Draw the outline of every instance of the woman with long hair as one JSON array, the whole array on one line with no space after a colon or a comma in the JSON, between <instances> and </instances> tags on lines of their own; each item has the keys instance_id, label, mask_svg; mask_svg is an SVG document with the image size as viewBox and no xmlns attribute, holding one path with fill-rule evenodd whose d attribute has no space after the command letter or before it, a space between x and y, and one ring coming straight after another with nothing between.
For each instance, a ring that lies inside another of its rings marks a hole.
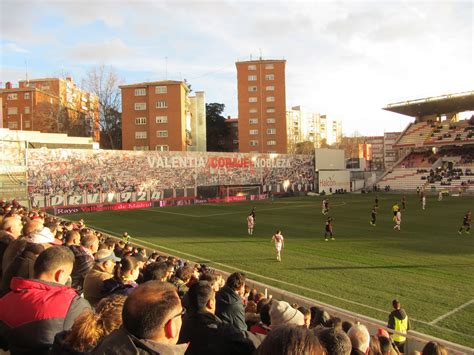
<instances>
[{"instance_id":1,"label":"woman with long hair","mask_svg":"<svg viewBox=\"0 0 474 355\"><path fill-rule=\"evenodd\" d=\"M122 311L126 296L116 294L101 300L97 305L95 311L89 310L77 318L72 326L71 330L62 332L56 335L51 355L60 354L79 355L90 351L106 336L118 328L122 325Z\"/></svg>"}]
</instances>

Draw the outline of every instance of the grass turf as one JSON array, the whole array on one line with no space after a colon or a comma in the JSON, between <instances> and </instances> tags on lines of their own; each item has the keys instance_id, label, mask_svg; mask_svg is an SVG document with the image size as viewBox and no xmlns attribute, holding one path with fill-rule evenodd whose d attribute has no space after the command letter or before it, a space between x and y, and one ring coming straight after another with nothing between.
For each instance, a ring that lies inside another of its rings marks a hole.
<instances>
[{"instance_id":1,"label":"grass turf","mask_svg":"<svg viewBox=\"0 0 474 355\"><path fill-rule=\"evenodd\" d=\"M370 212L374 202L374 194L330 196L331 215L334 219L335 241L323 241L325 217L321 214L321 197L292 198L230 204L215 204L140 210L105 212L71 215L73 221L83 217L87 225L120 235L123 231L157 249L185 258L203 262L228 271L243 270L252 272L250 278L327 303L385 321L391 309L391 299L398 298L410 317L415 330L474 348L474 230L471 235L457 233L465 211L473 207L473 197L447 197L440 203L434 195L427 198L427 208L423 211L416 195L407 195L407 209L402 212L401 232L393 231L391 206L393 202L400 201L400 195L380 194L376 228L369 224ZM276 229L281 229L286 241L281 263L277 263L271 238ZM257 206L256 223L253 237L247 235L246 218L252 206ZM462 305L466 306L448 316L433 322Z\"/></svg>"}]
</instances>

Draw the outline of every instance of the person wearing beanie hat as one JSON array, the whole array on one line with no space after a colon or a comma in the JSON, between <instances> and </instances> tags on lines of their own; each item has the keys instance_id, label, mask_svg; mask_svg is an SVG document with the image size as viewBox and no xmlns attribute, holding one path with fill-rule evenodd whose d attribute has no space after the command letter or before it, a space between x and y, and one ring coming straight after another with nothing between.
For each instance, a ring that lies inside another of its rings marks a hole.
<instances>
[{"instance_id":1,"label":"person wearing beanie hat","mask_svg":"<svg viewBox=\"0 0 474 355\"><path fill-rule=\"evenodd\" d=\"M273 300L270 309L270 314L271 326L274 327L281 325L293 325L304 326L304 315L296 309L292 307L288 302L282 301Z\"/></svg>"}]
</instances>

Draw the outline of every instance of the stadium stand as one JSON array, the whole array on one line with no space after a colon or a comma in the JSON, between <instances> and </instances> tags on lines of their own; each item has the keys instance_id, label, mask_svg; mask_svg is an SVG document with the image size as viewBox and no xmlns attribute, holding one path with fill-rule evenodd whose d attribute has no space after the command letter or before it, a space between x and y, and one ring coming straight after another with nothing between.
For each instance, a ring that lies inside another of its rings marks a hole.
<instances>
[{"instance_id":1,"label":"stadium stand","mask_svg":"<svg viewBox=\"0 0 474 355\"><path fill-rule=\"evenodd\" d=\"M399 140L393 145L396 147L415 147L422 146L427 138L429 137L433 129L430 124L423 122L419 123L412 123L405 132L405 133L401 135Z\"/></svg>"}]
</instances>

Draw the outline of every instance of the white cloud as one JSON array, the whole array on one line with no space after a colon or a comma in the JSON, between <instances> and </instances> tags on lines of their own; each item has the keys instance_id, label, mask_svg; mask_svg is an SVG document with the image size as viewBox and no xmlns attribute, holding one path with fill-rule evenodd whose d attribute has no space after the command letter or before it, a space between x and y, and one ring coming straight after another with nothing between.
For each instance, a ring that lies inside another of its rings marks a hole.
<instances>
[{"instance_id":1,"label":"white cloud","mask_svg":"<svg viewBox=\"0 0 474 355\"><path fill-rule=\"evenodd\" d=\"M21 47L15 43L8 43L2 46L2 52L6 52L23 53L27 53L31 52L27 50L26 49Z\"/></svg>"}]
</instances>

